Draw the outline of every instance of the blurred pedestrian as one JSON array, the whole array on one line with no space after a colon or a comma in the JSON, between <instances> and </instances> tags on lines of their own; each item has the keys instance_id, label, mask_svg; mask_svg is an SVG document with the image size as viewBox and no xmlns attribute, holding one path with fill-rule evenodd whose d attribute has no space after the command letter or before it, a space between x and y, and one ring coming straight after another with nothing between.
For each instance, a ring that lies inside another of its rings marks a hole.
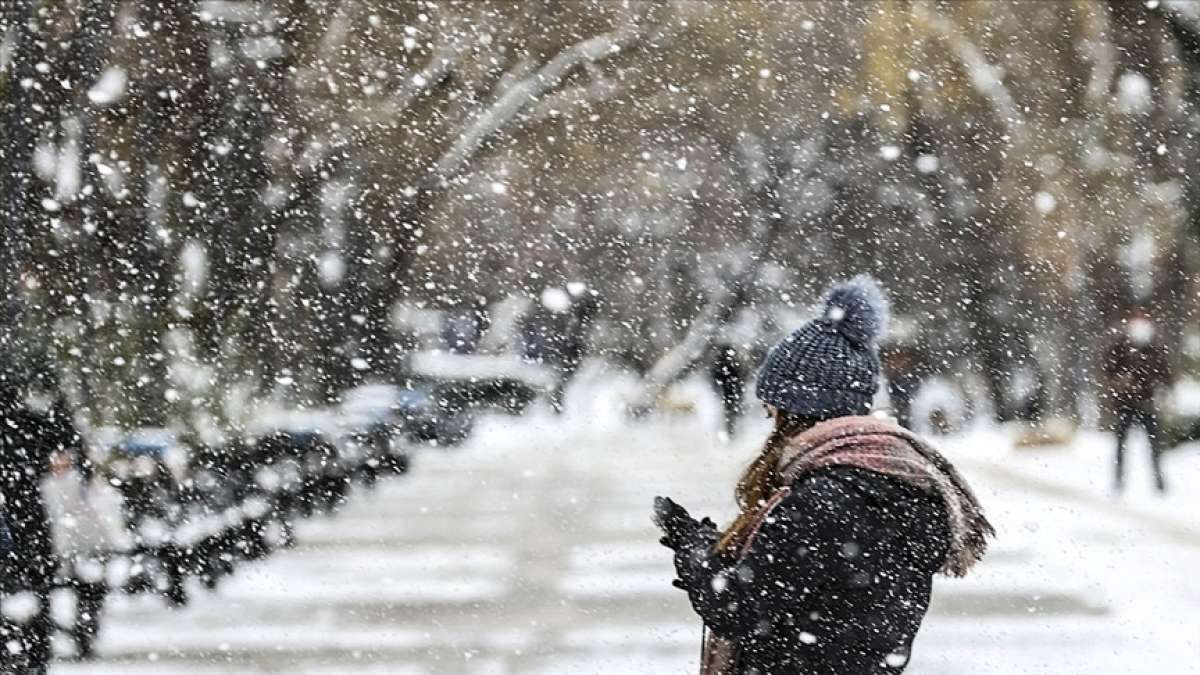
<instances>
[{"instance_id":1,"label":"blurred pedestrian","mask_svg":"<svg viewBox=\"0 0 1200 675\"><path fill-rule=\"evenodd\" d=\"M10 531L7 523L7 519L3 511L0 509L0 556L6 556L15 549Z\"/></svg>"},{"instance_id":2,"label":"blurred pedestrian","mask_svg":"<svg viewBox=\"0 0 1200 675\"><path fill-rule=\"evenodd\" d=\"M457 354L473 354L477 351L481 340L491 325L489 312L485 300L481 298L474 304L455 308L447 312L443 319L441 338L443 345L449 352Z\"/></svg>"},{"instance_id":3,"label":"blurred pedestrian","mask_svg":"<svg viewBox=\"0 0 1200 675\"><path fill-rule=\"evenodd\" d=\"M669 498L656 499L655 519L665 534L662 542L675 551L676 585L686 590L707 631L701 669L706 674L794 673L808 675L859 675L902 672L930 600L932 579L936 572L962 576L983 556L992 529L966 482L943 456L917 436L882 418L867 416L880 380L876 341L886 322L886 300L875 281L861 277L830 289L821 315L771 349L759 374L757 393L774 420L775 429L736 487L741 514L721 533L710 520L696 521Z\"/></svg>"},{"instance_id":4,"label":"blurred pedestrian","mask_svg":"<svg viewBox=\"0 0 1200 675\"><path fill-rule=\"evenodd\" d=\"M53 452L50 463L51 472L42 482L42 491L53 528L55 549L61 563L63 573L75 595L75 625L72 633L78 658L85 659L92 657L94 641L99 631L99 621L109 589L106 581L105 568L112 552L119 547L124 534L120 494L106 481L93 479L79 467L85 463L77 459L81 452L72 447Z\"/></svg>"},{"instance_id":5,"label":"blurred pedestrian","mask_svg":"<svg viewBox=\"0 0 1200 675\"><path fill-rule=\"evenodd\" d=\"M1157 339L1154 323L1145 311L1139 308L1132 311L1124 323L1124 329L1106 352L1104 363L1104 397L1116 439L1114 474L1114 487L1117 492L1123 491L1126 449L1129 437L1135 427L1142 427L1148 439L1155 486L1159 492L1166 492L1166 482L1161 463L1161 457L1164 447L1157 397L1159 388L1168 383L1170 375L1165 346Z\"/></svg>"},{"instance_id":6,"label":"blurred pedestrian","mask_svg":"<svg viewBox=\"0 0 1200 675\"><path fill-rule=\"evenodd\" d=\"M735 345L722 341L717 341L711 349L712 355L709 370L709 376L714 388L722 403L723 428L722 432L726 441L736 436L738 422L742 416L746 375L742 355Z\"/></svg>"},{"instance_id":7,"label":"blurred pedestrian","mask_svg":"<svg viewBox=\"0 0 1200 675\"><path fill-rule=\"evenodd\" d=\"M566 391L587 354L592 327L599 310L599 295L581 282L571 282L564 288L555 286L544 289L539 302L522 322L522 354L525 359L554 367L557 381L549 395L553 411L560 414L564 409Z\"/></svg>"},{"instance_id":8,"label":"blurred pedestrian","mask_svg":"<svg viewBox=\"0 0 1200 675\"><path fill-rule=\"evenodd\" d=\"M552 404L556 412L563 412L565 405L565 396L566 390L573 380L587 354L593 322L599 310L599 302L597 294L581 282L571 282L566 285L570 306L559 344L560 350L559 379L552 396Z\"/></svg>"},{"instance_id":9,"label":"blurred pedestrian","mask_svg":"<svg viewBox=\"0 0 1200 675\"><path fill-rule=\"evenodd\" d=\"M1047 411L1049 394L1048 389L1048 379L1036 358L1031 356L1026 360L1018 363L1014 366L1010 379L1010 398L1013 418L1036 426L1044 421Z\"/></svg>"},{"instance_id":10,"label":"blurred pedestrian","mask_svg":"<svg viewBox=\"0 0 1200 675\"><path fill-rule=\"evenodd\" d=\"M902 336L891 339L881 350L881 367L886 378L889 403L894 417L901 426L912 430L914 421L912 416L913 402L923 381L925 360L914 337L907 331Z\"/></svg>"},{"instance_id":11,"label":"blurred pedestrian","mask_svg":"<svg viewBox=\"0 0 1200 675\"><path fill-rule=\"evenodd\" d=\"M40 487L41 480L49 472L49 457L53 447L46 437L47 419L31 411L25 403L20 388L7 381L0 384L0 491L4 496L14 550L0 559L0 580L6 592L29 592L35 600L32 616L24 622L14 640L20 658L26 660L26 672L35 673L44 672L51 656L50 639L53 625L50 613L50 595L57 563L53 548L51 529Z\"/></svg>"}]
</instances>

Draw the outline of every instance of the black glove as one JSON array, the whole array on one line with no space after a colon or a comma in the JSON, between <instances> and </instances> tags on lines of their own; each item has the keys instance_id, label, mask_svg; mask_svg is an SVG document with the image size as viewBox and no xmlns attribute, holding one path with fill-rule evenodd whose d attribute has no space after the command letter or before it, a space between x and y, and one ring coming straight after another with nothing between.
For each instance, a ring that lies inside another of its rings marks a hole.
<instances>
[{"instance_id":1,"label":"black glove","mask_svg":"<svg viewBox=\"0 0 1200 675\"><path fill-rule=\"evenodd\" d=\"M705 549L712 549L720 539L721 535L714 521L707 517L703 517L699 522L699 526L695 533L696 537L703 543Z\"/></svg>"},{"instance_id":2,"label":"black glove","mask_svg":"<svg viewBox=\"0 0 1200 675\"><path fill-rule=\"evenodd\" d=\"M663 545L673 549L677 549L691 538L692 533L699 527L699 523L692 518L686 509L667 497L656 497L654 501L654 509L653 522L663 531L664 536L660 541Z\"/></svg>"},{"instance_id":3,"label":"black glove","mask_svg":"<svg viewBox=\"0 0 1200 675\"><path fill-rule=\"evenodd\" d=\"M674 586L685 589L693 583L700 570L707 569L709 554L721 536L714 522L707 518L697 521L682 507L669 498L659 497L655 499L655 510L654 521L665 533L659 542L675 552L674 561L677 573L680 578L672 582Z\"/></svg>"},{"instance_id":4,"label":"black glove","mask_svg":"<svg viewBox=\"0 0 1200 675\"><path fill-rule=\"evenodd\" d=\"M665 533L660 541L663 545L673 549L700 543L710 548L718 540L720 535L714 522L706 517L697 522L686 510L668 497L655 497L653 522Z\"/></svg>"}]
</instances>

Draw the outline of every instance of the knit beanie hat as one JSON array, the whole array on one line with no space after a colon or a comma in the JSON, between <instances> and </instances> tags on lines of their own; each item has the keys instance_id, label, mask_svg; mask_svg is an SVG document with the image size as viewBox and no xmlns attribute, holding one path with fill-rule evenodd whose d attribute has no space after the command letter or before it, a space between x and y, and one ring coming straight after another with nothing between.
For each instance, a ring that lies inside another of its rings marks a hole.
<instances>
[{"instance_id":1,"label":"knit beanie hat","mask_svg":"<svg viewBox=\"0 0 1200 675\"><path fill-rule=\"evenodd\" d=\"M769 351L759 372L756 394L761 401L788 412L814 419L826 419L868 413L879 384L880 366L876 341L886 329L889 311L888 301L878 282L867 275L860 275L851 280L833 285L825 293L822 314L784 339Z\"/></svg>"}]
</instances>

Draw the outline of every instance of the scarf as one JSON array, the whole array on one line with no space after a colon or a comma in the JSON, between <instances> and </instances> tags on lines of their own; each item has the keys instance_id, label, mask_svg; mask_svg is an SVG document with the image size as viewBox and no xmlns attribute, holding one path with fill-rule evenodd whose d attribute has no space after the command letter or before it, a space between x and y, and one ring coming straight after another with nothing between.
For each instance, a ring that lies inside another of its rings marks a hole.
<instances>
[{"instance_id":1,"label":"scarf","mask_svg":"<svg viewBox=\"0 0 1200 675\"><path fill-rule=\"evenodd\" d=\"M778 469L783 485L790 486L802 477L824 468L836 466L854 467L893 477L939 498L946 510L951 536L951 545L941 570L943 574L962 577L985 555L988 537L995 534L972 490L962 476L940 452L911 432L891 422L871 417L843 417L818 424L794 438L780 457Z\"/></svg>"},{"instance_id":2,"label":"scarf","mask_svg":"<svg viewBox=\"0 0 1200 675\"><path fill-rule=\"evenodd\" d=\"M769 514L791 491L791 486L814 471L837 466L858 468L896 478L938 498L944 504L951 536L951 544L940 571L951 576L964 576L985 554L988 537L996 534L976 497L962 476L941 453L911 432L889 421L872 417L855 416L834 419L819 423L794 437L781 454L777 468L781 487L760 509L737 540L738 558L744 558L749 551L754 538ZM734 643L706 631L701 662L701 675L728 675L736 661L737 649Z\"/></svg>"}]
</instances>

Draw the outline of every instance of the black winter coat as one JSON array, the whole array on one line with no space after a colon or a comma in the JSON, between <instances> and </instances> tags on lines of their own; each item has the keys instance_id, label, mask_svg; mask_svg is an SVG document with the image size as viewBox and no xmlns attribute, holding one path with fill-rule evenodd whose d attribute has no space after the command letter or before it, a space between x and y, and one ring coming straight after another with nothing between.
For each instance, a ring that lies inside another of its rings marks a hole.
<instances>
[{"instance_id":1,"label":"black winter coat","mask_svg":"<svg viewBox=\"0 0 1200 675\"><path fill-rule=\"evenodd\" d=\"M945 509L939 499L895 478L859 468L833 467L816 471L799 480L758 531L746 556L738 563L728 554L710 553L707 558L694 559L685 584L692 604L709 630L740 645L735 672L748 675L859 675L901 672L908 661L911 645L929 605L932 579L944 561L952 540Z\"/></svg>"},{"instance_id":2,"label":"black winter coat","mask_svg":"<svg viewBox=\"0 0 1200 675\"><path fill-rule=\"evenodd\" d=\"M1149 410L1153 408L1157 389L1170 383L1170 368L1165 349L1157 343L1139 344L1123 336L1105 352L1104 365L1106 395L1115 409L1130 408Z\"/></svg>"}]
</instances>

